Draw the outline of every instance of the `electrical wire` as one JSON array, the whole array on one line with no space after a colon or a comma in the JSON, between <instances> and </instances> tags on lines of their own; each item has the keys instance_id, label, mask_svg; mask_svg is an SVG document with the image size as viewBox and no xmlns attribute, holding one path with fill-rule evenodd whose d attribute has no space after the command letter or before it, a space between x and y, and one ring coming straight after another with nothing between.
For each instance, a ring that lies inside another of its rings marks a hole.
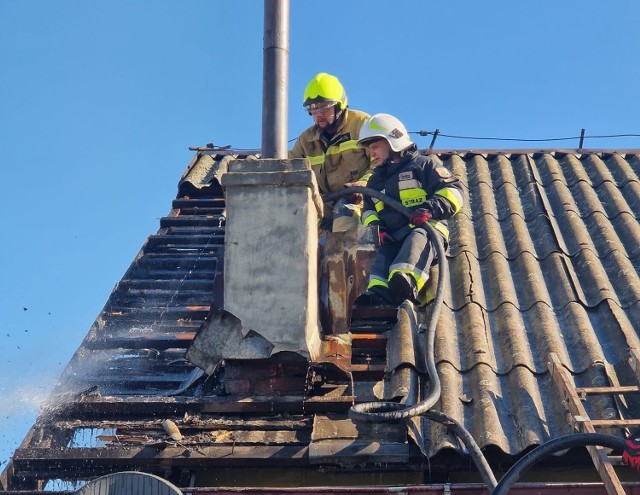
<instances>
[{"instance_id":1,"label":"electrical wire","mask_svg":"<svg viewBox=\"0 0 640 495\"><path fill-rule=\"evenodd\" d=\"M532 139L528 138L492 137L476 136L465 136L461 135L445 134L438 131L427 131L422 130L418 131L409 131L409 134L414 134L422 136L433 136L457 139L477 140L498 141L527 142L545 142L564 141L580 139L602 139L628 137L640 137L640 134L625 134L603 135L592 135L576 136L552 138L536 138Z\"/></svg>"},{"instance_id":2,"label":"electrical wire","mask_svg":"<svg viewBox=\"0 0 640 495\"><path fill-rule=\"evenodd\" d=\"M520 138L506 137L484 136L468 136L442 133L438 131L429 131L421 130L419 131L409 131L409 134L419 135L423 137L434 136L434 138L441 137L453 139L468 140L493 141L520 142L526 143L529 142L539 143L546 142L554 142L578 140L582 142L587 139L604 139L627 138L640 138L640 134L630 133L603 135L586 135L551 138ZM220 146L208 145L204 147L190 147L189 149L198 151L210 149L213 151L235 151L260 152L260 148L236 148L230 145ZM298 136L288 140L288 145L295 141L300 137Z\"/></svg>"}]
</instances>

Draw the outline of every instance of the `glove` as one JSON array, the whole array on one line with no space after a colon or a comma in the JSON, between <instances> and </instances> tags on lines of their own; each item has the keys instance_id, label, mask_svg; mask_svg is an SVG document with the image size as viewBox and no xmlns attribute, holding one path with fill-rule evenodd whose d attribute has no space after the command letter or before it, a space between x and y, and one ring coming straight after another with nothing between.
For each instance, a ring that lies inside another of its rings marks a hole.
<instances>
[{"instance_id":1,"label":"glove","mask_svg":"<svg viewBox=\"0 0 640 495\"><path fill-rule=\"evenodd\" d=\"M358 193L353 193L347 196L346 195L346 200L351 204L358 205L362 203L363 199L363 198L362 194ZM345 188L349 188L357 185L358 184L350 183L346 183L344 186Z\"/></svg>"},{"instance_id":2,"label":"glove","mask_svg":"<svg viewBox=\"0 0 640 495\"><path fill-rule=\"evenodd\" d=\"M420 227L430 219L432 215L429 211L423 208L419 208L414 210L410 218L410 223L418 227Z\"/></svg>"},{"instance_id":3,"label":"glove","mask_svg":"<svg viewBox=\"0 0 640 495\"><path fill-rule=\"evenodd\" d=\"M379 242L380 246L390 243L395 241L391 235L387 232L382 230L379 230Z\"/></svg>"},{"instance_id":4,"label":"glove","mask_svg":"<svg viewBox=\"0 0 640 495\"><path fill-rule=\"evenodd\" d=\"M380 222L378 221L373 221L367 226L372 227L378 227L378 233L379 245L381 246L385 244L386 243L395 242L395 240L389 233L385 231L380 228Z\"/></svg>"},{"instance_id":5,"label":"glove","mask_svg":"<svg viewBox=\"0 0 640 495\"><path fill-rule=\"evenodd\" d=\"M626 445L622 457L623 462L636 470L640 472L640 429L634 429L626 439Z\"/></svg>"}]
</instances>

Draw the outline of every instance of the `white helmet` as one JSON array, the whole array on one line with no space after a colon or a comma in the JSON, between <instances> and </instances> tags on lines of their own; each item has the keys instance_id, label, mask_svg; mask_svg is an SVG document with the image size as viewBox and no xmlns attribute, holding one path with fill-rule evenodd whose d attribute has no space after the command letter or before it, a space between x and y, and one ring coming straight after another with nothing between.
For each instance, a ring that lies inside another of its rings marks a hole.
<instances>
[{"instance_id":1,"label":"white helmet","mask_svg":"<svg viewBox=\"0 0 640 495\"><path fill-rule=\"evenodd\" d=\"M364 147L372 140L382 138L386 139L393 151L399 152L409 147L413 144L409 137L405 127L400 120L389 114L380 113L369 117L361 127L359 135L358 145Z\"/></svg>"}]
</instances>

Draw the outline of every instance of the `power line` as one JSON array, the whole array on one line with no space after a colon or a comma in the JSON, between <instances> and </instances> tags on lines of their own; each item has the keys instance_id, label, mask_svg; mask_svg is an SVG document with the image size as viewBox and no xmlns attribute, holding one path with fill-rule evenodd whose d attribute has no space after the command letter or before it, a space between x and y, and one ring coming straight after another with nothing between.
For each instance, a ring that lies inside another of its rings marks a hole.
<instances>
[{"instance_id":1,"label":"power line","mask_svg":"<svg viewBox=\"0 0 640 495\"><path fill-rule=\"evenodd\" d=\"M524 142L544 142L561 141L581 139L602 139L628 137L640 137L640 134L632 134L594 135L588 135L564 137L552 138L521 138L499 137L477 136L469 136L445 134L438 131L426 131L422 130L420 131L409 131L409 134L417 134L421 136L439 136L457 139L480 140L505 141Z\"/></svg>"},{"instance_id":2,"label":"power line","mask_svg":"<svg viewBox=\"0 0 640 495\"><path fill-rule=\"evenodd\" d=\"M632 137L639 138L640 134L632 133L601 135L585 135L583 128L580 136L573 136L549 138L520 138L506 137L484 136L471 136L448 134L442 133L437 129L434 131L427 131L423 130L417 131L409 131L409 134L419 135L423 137L432 136L432 140L429 148L433 148L435 142L438 137L442 137L456 139L494 141L525 142L555 142L562 141L579 140L579 144L578 149L582 149L583 145L585 139L599 139L626 138ZM254 148L235 148L230 145L220 146L215 146L210 142L204 147L190 147L191 150L203 151L208 149L221 151L228 150L255 152L261 150ZM298 136L288 140L288 144L296 141Z\"/></svg>"}]
</instances>

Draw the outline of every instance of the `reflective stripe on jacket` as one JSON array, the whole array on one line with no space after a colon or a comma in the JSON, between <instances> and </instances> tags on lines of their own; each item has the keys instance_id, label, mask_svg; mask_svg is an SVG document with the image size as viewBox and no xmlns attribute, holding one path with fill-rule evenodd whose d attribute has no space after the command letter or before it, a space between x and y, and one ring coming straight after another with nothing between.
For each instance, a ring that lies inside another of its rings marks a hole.
<instances>
[{"instance_id":1,"label":"reflective stripe on jacket","mask_svg":"<svg viewBox=\"0 0 640 495\"><path fill-rule=\"evenodd\" d=\"M366 186L381 192L411 209L424 208L431 212L432 217L428 222L448 240L449 233L446 220L456 214L463 207L462 185L458 178L442 165L437 157L421 155L414 151L409 153L397 163L386 162L380 166L376 167ZM365 196L364 209L361 219L364 226L376 221L381 222L381 227L393 236L394 232L405 232L414 227L404 215L389 207L385 207L382 201Z\"/></svg>"},{"instance_id":2,"label":"reflective stripe on jacket","mask_svg":"<svg viewBox=\"0 0 640 495\"><path fill-rule=\"evenodd\" d=\"M370 168L370 160L365 150L356 146L361 126L370 115L357 110L345 109L342 121L333 138L329 141L323 136L320 128L316 125L311 126L300 135L293 148L289 153L289 158L307 158L316 176L321 194L338 191L343 188L346 183L356 182L361 179Z\"/></svg>"}]
</instances>

